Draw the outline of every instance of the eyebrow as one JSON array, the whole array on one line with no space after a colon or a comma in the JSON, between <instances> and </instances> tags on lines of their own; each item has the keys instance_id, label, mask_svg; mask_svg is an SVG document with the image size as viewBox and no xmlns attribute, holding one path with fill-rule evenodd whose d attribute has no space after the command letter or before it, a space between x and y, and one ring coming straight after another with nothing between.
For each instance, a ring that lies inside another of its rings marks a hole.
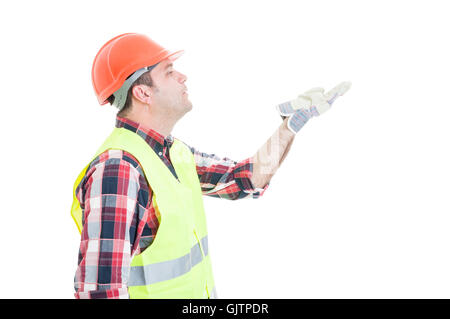
<instances>
[{"instance_id":1,"label":"eyebrow","mask_svg":"<svg viewBox=\"0 0 450 319\"><path fill-rule=\"evenodd\" d=\"M169 68L169 67L173 67L173 64L171 63L167 65L166 64L165 70Z\"/></svg>"}]
</instances>

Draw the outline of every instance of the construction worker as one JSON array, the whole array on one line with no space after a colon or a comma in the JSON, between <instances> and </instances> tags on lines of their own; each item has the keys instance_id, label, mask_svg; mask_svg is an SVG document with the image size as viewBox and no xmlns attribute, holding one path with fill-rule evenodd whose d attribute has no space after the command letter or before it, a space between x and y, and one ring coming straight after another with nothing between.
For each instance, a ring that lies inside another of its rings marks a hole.
<instances>
[{"instance_id":1,"label":"construction worker","mask_svg":"<svg viewBox=\"0 0 450 319\"><path fill-rule=\"evenodd\" d=\"M349 87L347 83L326 94L319 88L311 90L292 101L281 104L276 108L284 120L277 130L253 156L239 162L199 151L171 135L172 127L193 107L187 95L186 76L175 69L173 63L184 51L170 52L146 36L129 32L110 39L98 52L92 65L92 82L100 105L109 103L118 108L115 127L75 180L73 192L72 214L81 235L78 264L74 280L75 298L217 298L208 245L208 237L202 195L233 200L250 197L258 198L265 192L273 175L287 154L296 134L309 119L326 111L338 96L343 94Z\"/></svg>"}]
</instances>

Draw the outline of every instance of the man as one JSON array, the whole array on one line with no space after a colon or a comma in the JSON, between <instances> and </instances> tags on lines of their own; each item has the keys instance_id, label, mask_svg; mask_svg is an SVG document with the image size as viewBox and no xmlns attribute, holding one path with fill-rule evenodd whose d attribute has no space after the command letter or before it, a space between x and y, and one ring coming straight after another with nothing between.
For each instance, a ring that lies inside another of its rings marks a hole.
<instances>
[{"instance_id":1,"label":"man","mask_svg":"<svg viewBox=\"0 0 450 319\"><path fill-rule=\"evenodd\" d=\"M234 200L248 197L259 198L267 188L270 180L289 150L295 135L310 118L326 111L337 96L349 89L341 86L325 95L322 89L313 89L296 99L278 106L283 123L255 155L239 162L198 151L171 135L174 124L193 108L187 93L186 76L175 69L173 63L184 51L169 52L143 34L127 33L118 36L107 42L100 50L94 60L92 74L94 89L100 104L110 103L119 109L116 120L116 127L75 181L72 214L81 234L78 265L75 276L75 298L212 298L216 296L208 245L206 223L202 195Z\"/></svg>"}]
</instances>

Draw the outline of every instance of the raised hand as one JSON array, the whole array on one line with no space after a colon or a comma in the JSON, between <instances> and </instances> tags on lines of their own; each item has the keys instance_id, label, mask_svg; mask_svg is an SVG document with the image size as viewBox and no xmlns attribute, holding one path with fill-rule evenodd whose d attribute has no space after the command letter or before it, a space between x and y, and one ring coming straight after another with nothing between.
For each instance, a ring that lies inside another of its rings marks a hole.
<instances>
[{"instance_id":1,"label":"raised hand","mask_svg":"<svg viewBox=\"0 0 450 319\"><path fill-rule=\"evenodd\" d=\"M292 132L297 133L311 117L321 115L330 109L332 105L338 97L343 95L351 88L351 82L343 82L338 85L326 93L324 93L324 89L319 87L314 88L307 91L295 99L291 101L280 104L275 107L283 119L289 117L287 125Z\"/></svg>"}]
</instances>

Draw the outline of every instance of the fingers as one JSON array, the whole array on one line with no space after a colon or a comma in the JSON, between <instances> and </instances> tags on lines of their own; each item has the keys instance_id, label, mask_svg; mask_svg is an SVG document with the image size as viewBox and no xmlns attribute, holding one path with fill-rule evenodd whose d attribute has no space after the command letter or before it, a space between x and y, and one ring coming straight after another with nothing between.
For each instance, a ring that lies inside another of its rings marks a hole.
<instances>
[{"instance_id":1,"label":"fingers","mask_svg":"<svg viewBox=\"0 0 450 319\"><path fill-rule=\"evenodd\" d=\"M351 82L347 81L342 82L326 93L324 93L324 89L321 87L315 87L310 89L297 97L296 99L277 105L276 108L278 112L282 117L290 115L296 111L301 109L310 110L311 107L314 106L317 114L312 114L315 116L322 114L328 110L333 103L337 97L344 95L351 87Z\"/></svg>"},{"instance_id":2,"label":"fingers","mask_svg":"<svg viewBox=\"0 0 450 319\"><path fill-rule=\"evenodd\" d=\"M351 86L351 82L347 81L339 84L325 94L325 97L329 103L333 103L336 98L343 95L349 90Z\"/></svg>"}]
</instances>

